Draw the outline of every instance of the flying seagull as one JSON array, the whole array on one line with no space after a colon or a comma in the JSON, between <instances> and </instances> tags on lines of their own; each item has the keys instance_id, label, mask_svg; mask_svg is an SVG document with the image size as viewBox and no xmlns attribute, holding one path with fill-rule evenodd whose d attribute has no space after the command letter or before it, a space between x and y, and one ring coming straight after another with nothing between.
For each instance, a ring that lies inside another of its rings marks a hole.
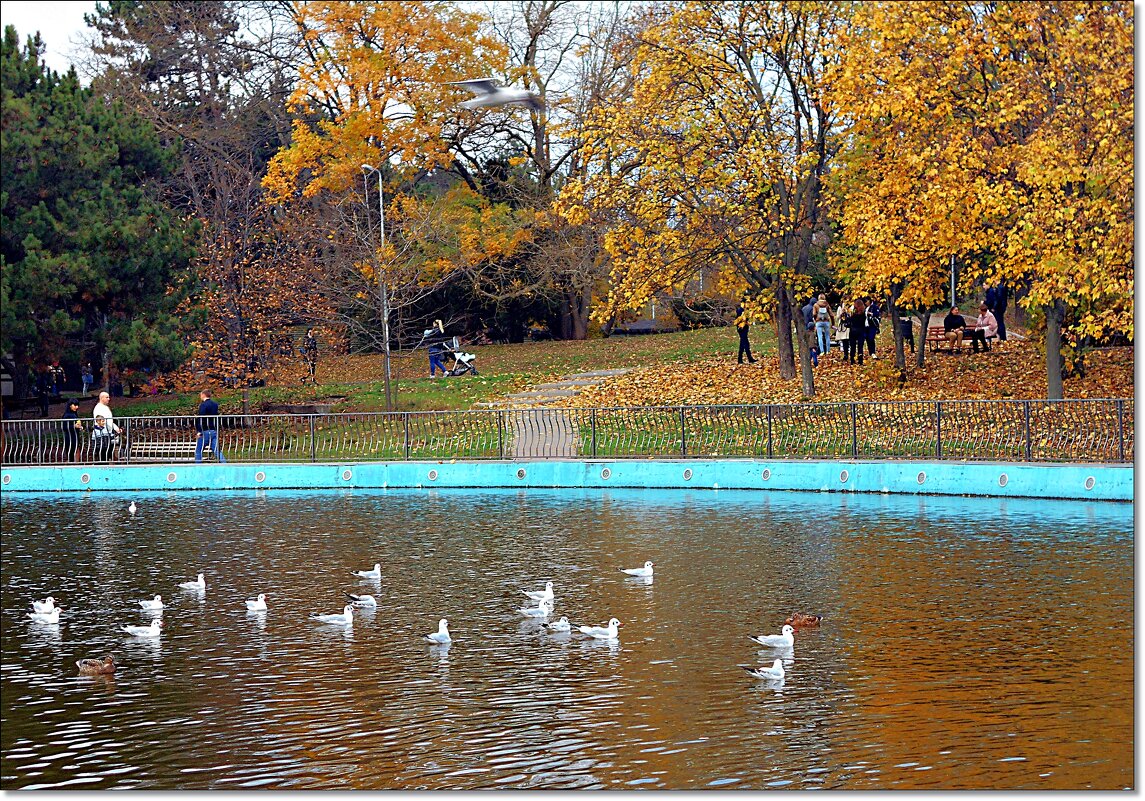
<instances>
[{"instance_id":1,"label":"flying seagull","mask_svg":"<svg viewBox=\"0 0 1145 801\"><path fill-rule=\"evenodd\" d=\"M491 77L454 82L450 85L462 86L475 93L476 97L459 104L464 108L471 109L500 106L512 104L524 104L537 111L541 111L545 107L544 103L538 95L527 90L500 86Z\"/></svg>"}]
</instances>

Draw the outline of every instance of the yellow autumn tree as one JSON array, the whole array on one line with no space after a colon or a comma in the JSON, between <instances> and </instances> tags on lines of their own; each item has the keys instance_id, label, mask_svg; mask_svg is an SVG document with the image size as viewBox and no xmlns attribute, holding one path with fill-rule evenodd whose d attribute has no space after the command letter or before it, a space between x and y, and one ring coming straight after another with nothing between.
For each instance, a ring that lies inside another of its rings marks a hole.
<instances>
[{"instance_id":1,"label":"yellow autumn tree","mask_svg":"<svg viewBox=\"0 0 1145 801\"><path fill-rule=\"evenodd\" d=\"M609 298L594 314L602 318L620 309L638 309L659 291L682 288L703 271L716 273L726 291L750 295L746 315L774 320L778 333L780 374L785 378L796 377L792 331L798 297L804 295L813 235L822 228L821 181L833 149L831 117L821 101L822 54L847 8L843 4L810 2L737 3L692 1L653 20L641 34L632 64L633 86L628 98L604 106L592 117L581 156L587 164L586 177L564 187L564 212L573 222L611 216L614 220L603 240L613 265ZM799 336L804 394L814 394L808 344Z\"/></svg>"},{"instance_id":2,"label":"yellow autumn tree","mask_svg":"<svg viewBox=\"0 0 1145 801\"><path fill-rule=\"evenodd\" d=\"M828 75L830 105L846 126L846 145L836 176L844 254L855 283L884 289L906 307L930 308L940 301L950 256L958 257L964 292L978 284L1004 282L1021 290L1019 301L1035 319L1044 318L1049 397L1061 397L1061 325L1074 345L1086 337L1133 336L1133 19L1132 4L1112 2L890 3L862 3L836 44L839 65Z\"/></svg>"}]
</instances>

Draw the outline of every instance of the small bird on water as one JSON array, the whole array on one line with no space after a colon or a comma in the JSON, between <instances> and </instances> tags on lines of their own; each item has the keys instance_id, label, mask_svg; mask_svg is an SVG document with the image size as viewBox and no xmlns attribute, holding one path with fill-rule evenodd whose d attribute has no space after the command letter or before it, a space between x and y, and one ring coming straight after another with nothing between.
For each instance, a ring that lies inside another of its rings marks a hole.
<instances>
[{"instance_id":1,"label":"small bird on water","mask_svg":"<svg viewBox=\"0 0 1145 801\"><path fill-rule=\"evenodd\" d=\"M113 656L108 655L100 659L94 658L89 658L81 659L76 662L80 675L107 675L115 673L116 669L116 665Z\"/></svg>"}]
</instances>

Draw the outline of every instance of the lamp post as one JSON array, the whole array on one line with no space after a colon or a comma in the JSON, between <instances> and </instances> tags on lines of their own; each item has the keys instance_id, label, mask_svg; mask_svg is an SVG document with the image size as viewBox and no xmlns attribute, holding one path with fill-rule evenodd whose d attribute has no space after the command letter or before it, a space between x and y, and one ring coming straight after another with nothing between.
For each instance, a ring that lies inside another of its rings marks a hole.
<instances>
[{"instance_id":1,"label":"lamp post","mask_svg":"<svg viewBox=\"0 0 1145 801\"><path fill-rule=\"evenodd\" d=\"M377 256L378 278L382 308L383 346L383 362L385 405L387 412L392 411L394 406L391 388L391 367L390 334L389 322L390 310L387 284L381 256ZM381 169L368 164L362 164L361 168L364 174L365 191L368 200L368 178L371 173L377 173L379 204L380 249L384 254L385 244L384 215L384 198Z\"/></svg>"}]
</instances>

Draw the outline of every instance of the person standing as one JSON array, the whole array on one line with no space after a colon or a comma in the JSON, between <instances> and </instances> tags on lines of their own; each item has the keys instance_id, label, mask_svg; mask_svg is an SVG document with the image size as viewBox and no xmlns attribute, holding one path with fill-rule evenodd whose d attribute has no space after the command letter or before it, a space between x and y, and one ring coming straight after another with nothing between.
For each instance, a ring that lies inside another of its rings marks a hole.
<instances>
[{"instance_id":1,"label":"person standing","mask_svg":"<svg viewBox=\"0 0 1145 801\"><path fill-rule=\"evenodd\" d=\"M219 408L217 403L212 398L212 390L206 388L200 392L200 404L196 421L196 447L195 462L201 464L204 448L209 447L220 463L226 463L226 459L221 452L218 441L218 422Z\"/></svg>"},{"instance_id":2,"label":"person standing","mask_svg":"<svg viewBox=\"0 0 1145 801\"><path fill-rule=\"evenodd\" d=\"M755 360L751 352L749 338L749 328L750 324L746 317L745 310L742 303L736 307L736 326L739 337L739 348L737 358L739 364L743 364L745 353L749 363L755 363Z\"/></svg>"},{"instance_id":3,"label":"person standing","mask_svg":"<svg viewBox=\"0 0 1145 801\"><path fill-rule=\"evenodd\" d=\"M813 317L819 354L825 355L830 352L831 332L831 311L825 294L820 294L813 308Z\"/></svg>"},{"instance_id":4,"label":"person standing","mask_svg":"<svg viewBox=\"0 0 1145 801\"><path fill-rule=\"evenodd\" d=\"M859 366L864 364L863 345L867 337L866 308L862 299L856 299L851 313L847 319L847 326L849 330L849 339L851 343L851 348L848 361L853 364L857 354Z\"/></svg>"},{"instance_id":5,"label":"person standing","mask_svg":"<svg viewBox=\"0 0 1145 801\"><path fill-rule=\"evenodd\" d=\"M986 289L985 302L997 321L997 337L999 341L1006 341L1005 312L1008 305L1008 290L1003 283Z\"/></svg>"},{"instance_id":6,"label":"person standing","mask_svg":"<svg viewBox=\"0 0 1145 801\"><path fill-rule=\"evenodd\" d=\"M431 379L436 377L435 370L440 368L443 378L446 374L446 369L443 362L442 357L444 351L441 342L433 342L429 345L428 352Z\"/></svg>"},{"instance_id":7,"label":"person standing","mask_svg":"<svg viewBox=\"0 0 1145 801\"><path fill-rule=\"evenodd\" d=\"M876 337L880 330L880 323L881 311L876 298L871 298L869 303L866 307L866 334L865 339L871 358L876 358Z\"/></svg>"},{"instance_id":8,"label":"person standing","mask_svg":"<svg viewBox=\"0 0 1145 801\"><path fill-rule=\"evenodd\" d=\"M840 300L838 308L835 315L835 339L842 349L842 356L844 361L849 361L851 357L851 346L849 330L847 326L847 322L849 315L849 310L844 300Z\"/></svg>"},{"instance_id":9,"label":"person standing","mask_svg":"<svg viewBox=\"0 0 1145 801\"><path fill-rule=\"evenodd\" d=\"M51 380L48 367L41 365L37 373L35 381L36 396L40 412L41 419L47 419L49 412L49 405L51 385Z\"/></svg>"},{"instance_id":10,"label":"person standing","mask_svg":"<svg viewBox=\"0 0 1145 801\"><path fill-rule=\"evenodd\" d=\"M109 438L107 445L108 448L117 443L120 430L114 421L114 417L112 411L109 406L110 396L107 391L101 391L97 403L93 409L93 419L97 417L102 417L105 423L104 426L105 436ZM93 430L93 443L96 442L95 434Z\"/></svg>"},{"instance_id":11,"label":"person standing","mask_svg":"<svg viewBox=\"0 0 1145 801\"><path fill-rule=\"evenodd\" d=\"M318 353L318 343L313 333L313 329L308 329L302 347L302 355L307 365L311 382L316 384L316 368Z\"/></svg>"},{"instance_id":12,"label":"person standing","mask_svg":"<svg viewBox=\"0 0 1145 801\"><path fill-rule=\"evenodd\" d=\"M93 457L96 462L109 462L112 458L113 452L117 437L110 429L107 419L102 414L95 414L94 418L92 435Z\"/></svg>"},{"instance_id":13,"label":"person standing","mask_svg":"<svg viewBox=\"0 0 1145 801\"><path fill-rule=\"evenodd\" d=\"M83 394L85 398L89 393L94 381L92 366L91 366L90 362L84 365L81 371L81 378L83 389Z\"/></svg>"},{"instance_id":14,"label":"person standing","mask_svg":"<svg viewBox=\"0 0 1145 801\"><path fill-rule=\"evenodd\" d=\"M72 462L80 462L80 435L84 430L83 425L78 416L79 402L73 398L67 402L66 409L62 416L63 426L65 459L70 457Z\"/></svg>"}]
</instances>

